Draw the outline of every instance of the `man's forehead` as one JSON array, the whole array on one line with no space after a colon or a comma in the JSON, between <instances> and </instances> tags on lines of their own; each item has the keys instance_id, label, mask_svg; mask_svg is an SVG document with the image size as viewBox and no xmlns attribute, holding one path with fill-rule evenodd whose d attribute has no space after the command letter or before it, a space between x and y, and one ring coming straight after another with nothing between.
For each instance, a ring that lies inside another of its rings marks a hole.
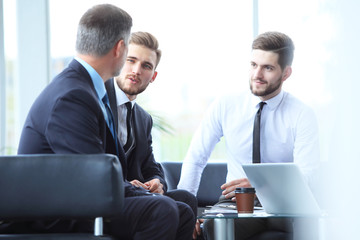
<instances>
[{"instance_id":1,"label":"man's forehead","mask_svg":"<svg viewBox=\"0 0 360 240\"><path fill-rule=\"evenodd\" d=\"M254 49L252 52L251 59L252 62L255 62L262 65L270 64L274 65L278 63L279 54L271 51L266 51L258 49Z\"/></svg>"},{"instance_id":2,"label":"man's forehead","mask_svg":"<svg viewBox=\"0 0 360 240\"><path fill-rule=\"evenodd\" d=\"M135 58L140 60L149 61L155 64L156 60L156 52L153 50L145 46L131 43L129 44L128 57L130 57Z\"/></svg>"}]
</instances>

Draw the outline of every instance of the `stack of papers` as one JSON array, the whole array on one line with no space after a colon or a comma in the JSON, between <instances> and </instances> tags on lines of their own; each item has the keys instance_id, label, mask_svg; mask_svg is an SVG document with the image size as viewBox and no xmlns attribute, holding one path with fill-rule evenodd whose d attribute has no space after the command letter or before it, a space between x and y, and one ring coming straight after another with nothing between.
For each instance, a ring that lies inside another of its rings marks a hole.
<instances>
[{"instance_id":1,"label":"stack of papers","mask_svg":"<svg viewBox=\"0 0 360 240\"><path fill-rule=\"evenodd\" d=\"M217 205L213 206L209 209L205 209L204 212L204 214L219 213L237 213L237 210L235 205Z\"/></svg>"},{"instance_id":2,"label":"stack of papers","mask_svg":"<svg viewBox=\"0 0 360 240\"><path fill-rule=\"evenodd\" d=\"M224 214L229 216L232 215L237 215L239 216L237 217L245 216L243 217L248 217L249 215L254 216L269 216L272 214L267 214L262 207L254 207L254 213L246 214L238 214L237 211L236 206L234 205L225 205L219 204L221 205L209 206L208 205L209 209L205 209L202 215L205 216L216 215L220 214L220 215Z\"/></svg>"}]
</instances>

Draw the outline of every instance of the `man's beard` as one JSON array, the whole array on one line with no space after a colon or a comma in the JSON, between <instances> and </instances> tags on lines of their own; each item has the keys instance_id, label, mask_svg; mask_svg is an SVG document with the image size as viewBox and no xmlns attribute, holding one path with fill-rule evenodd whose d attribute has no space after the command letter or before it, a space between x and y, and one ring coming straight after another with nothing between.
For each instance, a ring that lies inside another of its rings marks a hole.
<instances>
[{"instance_id":1,"label":"man's beard","mask_svg":"<svg viewBox=\"0 0 360 240\"><path fill-rule=\"evenodd\" d=\"M250 85L250 89L252 93L256 96L263 97L271 94L278 90L280 88L281 88L282 83L281 79L283 78L281 77L274 83L269 85L263 90L254 90L252 84L253 80L251 80Z\"/></svg>"},{"instance_id":2,"label":"man's beard","mask_svg":"<svg viewBox=\"0 0 360 240\"><path fill-rule=\"evenodd\" d=\"M121 90L126 94L132 96L137 95L143 92L147 88L148 84L144 86L140 86L138 89L137 87L135 88L127 87L126 84L123 83L127 81L127 75L125 80L121 80L118 84ZM141 82L141 80L139 80L137 81Z\"/></svg>"}]
</instances>

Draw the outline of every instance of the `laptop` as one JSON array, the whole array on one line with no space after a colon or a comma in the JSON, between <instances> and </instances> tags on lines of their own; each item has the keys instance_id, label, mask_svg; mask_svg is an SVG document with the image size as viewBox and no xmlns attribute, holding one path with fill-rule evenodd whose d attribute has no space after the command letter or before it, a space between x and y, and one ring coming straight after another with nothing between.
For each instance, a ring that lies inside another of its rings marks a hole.
<instances>
[{"instance_id":1,"label":"laptop","mask_svg":"<svg viewBox=\"0 0 360 240\"><path fill-rule=\"evenodd\" d=\"M320 215L321 212L317 202L297 165L293 163L264 163L260 164L246 164L242 166L251 184L256 189L256 194L260 201L266 213L270 214L289 215Z\"/></svg>"}]
</instances>

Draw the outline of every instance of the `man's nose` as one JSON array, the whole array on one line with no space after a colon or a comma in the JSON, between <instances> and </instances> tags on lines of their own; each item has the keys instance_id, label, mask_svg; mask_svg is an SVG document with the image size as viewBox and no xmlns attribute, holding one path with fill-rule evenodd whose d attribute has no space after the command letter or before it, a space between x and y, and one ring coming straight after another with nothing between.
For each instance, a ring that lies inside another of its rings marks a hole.
<instances>
[{"instance_id":1,"label":"man's nose","mask_svg":"<svg viewBox=\"0 0 360 240\"><path fill-rule=\"evenodd\" d=\"M254 69L253 72L253 78L258 79L262 79L263 77L263 72L261 68L259 67L258 67Z\"/></svg>"},{"instance_id":2,"label":"man's nose","mask_svg":"<svg viewBox=\"0 0 360 240\"><path fill-rule=\"evenodd\" d=\"M138 74L142 73L141 72L141 64L139 63L137 63L133 65L133 70L132 68L133 72L133 73Z\"/></svg>"}]
</instances>

